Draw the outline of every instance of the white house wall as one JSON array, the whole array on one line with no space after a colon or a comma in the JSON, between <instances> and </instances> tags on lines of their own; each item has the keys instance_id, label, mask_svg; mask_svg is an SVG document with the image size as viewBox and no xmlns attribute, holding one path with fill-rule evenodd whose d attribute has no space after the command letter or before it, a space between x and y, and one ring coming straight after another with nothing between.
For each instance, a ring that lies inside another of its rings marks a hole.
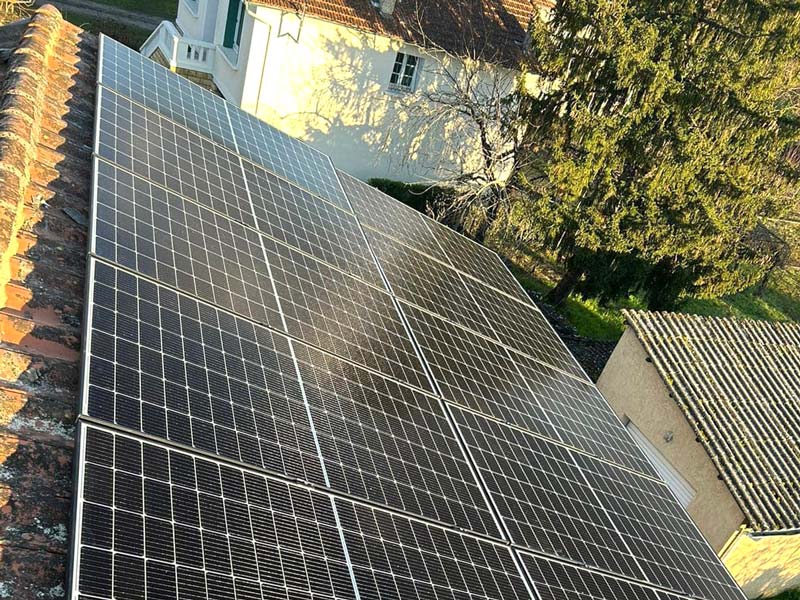
<instances>
[{"instance_id":1,"label":"white house wall","mask_svg":"<svg viewBox=\"0 0 800 600\"><path fill-rule=\"evenodd\" d=\"M226 97L267 122L331 155L337 166L359 178L381 177L409 181L442 179L459 170L460 165L477 157L477 144L473 137L463 134L464 126L451 120L423 132L419 118L410 115L405 103L425 101L420 94L443 84L435 77L439 69L432 58L398 41L308 17L301 21L296 15L261 6L249 5L259 19L247 18L240 51L241 65L247 64L247 71L233 69L223 60L216 60L215 82ZM424 57L415 96L390 92L387 88L397 50L408 50ZM221 45L228 3L223 1L218 9L216 43Z\"/></svg>"},{"instance_id":2,"label":"white house wall","mask_svg":"<svg viewBox=\"0 0 800 600\"><path fill-rule=\"evenodd\" d=\"M176 24L187 39L210 41L210 38L204 38L205 30L205 23L208 10L208 6L211 0L181 0L178 4L178 8L176 20Z\"/></svg>"}]
</instances>

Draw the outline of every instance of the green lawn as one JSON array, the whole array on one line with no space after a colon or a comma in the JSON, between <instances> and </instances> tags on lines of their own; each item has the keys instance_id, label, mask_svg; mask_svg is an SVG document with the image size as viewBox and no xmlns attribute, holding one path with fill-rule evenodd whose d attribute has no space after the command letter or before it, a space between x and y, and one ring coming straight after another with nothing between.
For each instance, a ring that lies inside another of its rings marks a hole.
<instances>
[{"instance_id":1,"label":"green lawn","mask_svg":"<svg viewBox=\"0 0 800 600\"><path fill-rule=\"evenodd\" d=\"M116 7L134 12L139 12L154 16L172 20L176 18L178 0L95 0L96 2Z\"/></svg>"},{"instance_id":2,"label":"green lawn","mask_svg":"<svg viewBox=\"0 0 800 600\"><path fill-rule=\"evenodd\" d=\"M93 18L83 13L78 13L71 11L63 10L62 13L65 19L70 22L81 27L86 31L97 34L104 33L124 44L138 51L139 48L152 32L147 29L125 25L109 19L97 18Z\"/></svg>"},{"instance_id":3,"label":"green lawn","mask_svg":"<svg viewBox=\"0 0 800 600\"><path fill-rule=\"evenodd\" d=\"M763 294L759 296L754 289L715 299L690 298L680 303L675 310L679 312L709 316L733 317L777 321L800 321L800 269L786 269L775 274ZM604 306L595 299L572 295L559 310L582 336L596 340L615 341L622 335L625 326L621 311L626 308L635 309L647 309L641 298L634 296ZM555 282L554 278L543 273L541 268L533 268L536 258L515 254L510 259L516 263L524 264L525 268L511 265L512 272L526 290L540 294L546 293Z\"/></svg>"}]
</instances>

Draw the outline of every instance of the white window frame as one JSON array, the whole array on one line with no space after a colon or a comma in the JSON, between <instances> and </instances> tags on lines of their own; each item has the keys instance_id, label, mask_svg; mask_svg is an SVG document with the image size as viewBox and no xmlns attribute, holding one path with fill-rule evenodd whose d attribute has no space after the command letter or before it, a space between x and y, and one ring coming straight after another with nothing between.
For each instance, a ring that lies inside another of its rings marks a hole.
<instances>
[{"instance_id":1,"label":"white window frame","mask_svg":"<svg viewBox=\"0 0 800 600\"><path fill-rule=\"evenodd\" d=\"M687 508L696 496L696 491L680 473L643 434L630 419L626 419L625 428L653 464L658 473L672 491L683 508Z\"/></svg>"},{"instance_id":2,"label":"white window frame","mask_svg":"<svg viewBox=\"0 0 800 600\"><path fill-rule=\"evenodd\" d=\"M392 68L389 79L388 89L397 92L412 92L416 90L417 85L422 66L422 58L418 55L404 51L398 51L392 64ZM410 58L414 61L411 67L410 81L406 85L402 82L406 78Z\"/></svg>"}]
</instances>

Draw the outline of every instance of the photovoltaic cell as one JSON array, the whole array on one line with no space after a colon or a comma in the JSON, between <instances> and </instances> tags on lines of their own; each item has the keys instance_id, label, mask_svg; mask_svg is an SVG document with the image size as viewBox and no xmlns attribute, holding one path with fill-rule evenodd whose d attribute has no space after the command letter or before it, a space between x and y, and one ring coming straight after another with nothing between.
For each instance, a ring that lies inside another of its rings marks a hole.
<instances>
[{"instance_id":1,"label":"photovoltaic cell","mask_svg":"<svg viewBox=\"0 0 800 600\"><path fill-rule=\"evenodd\" d=\"M99 262L94 262L90 322L86 413L92 417L292 477L324 485L324 478L287 339L249 321L218 310L193 298Z\"/></svg>"},{"instance_id":2,"label":"photovoltaic cell","mask_svg":"<svg viewBox=\"0 0 800 600\"><path fill-rule=\"evenodd\" d=\"M428 226L425 218L420 213L369 185L341 171L336 171L356 215L362 224L377 232L387 235L401 242L406 246L440 260L447 264L448 263L433 233ZM373 237L368 230L367 237Z\"/></svg>"},{"instance_id":3,"label":"photovoltaic cell","mask_svg":"<svg viewBox=\"0 0 800 600\"><path fill-rule=\"evenodd\" d=\"M228 112L236 140L238 153L254 162L263 166L280 176L345 209L349 209L349 204L329 157L306 144L268 125L254 116L231 107Z\"/></svg>"},{"instance_id":4,"label":"photovoltaic cell","mask_svg":"<svg viewBox=\"0 0 800 600\"><path fill-rule=\"evenodd\" d=\"M175 193L216 211L234 220L251 226L255 225L239 158L234 154L191 131L110 91L101 89L98 98L98 111L99 128L96 152L102 158Z\"/></svg>"},{"instance_id":5,"label":"photovoltaic cell","mask_svg":"<svg viewBox=\"0 0 800 600\"><path fill-rule=\"evenodd\" d=\"M588 382L584 383L525 356L513 354L512 358L522 373L528 386L534 393L540 405L557 431L563 442L604 459L654 477L658 477L657 473L595 386Z\"/></svg>"},{"instance_id":6,"label":"photovoltaic cell","mask_svg":"<svg viewBox=\"0 0 800 600\"><path fill-rule=\"evenodd\" d=\"M227 104L224 99L171 72L141 54L106 36L102 36L102 53L100 65L99 80L102 85L154 111L175 122L235 151L234 133L229 125Z\"/></svg>"},{"instance_id":7,"label":"photovoltaic cell","mask_svg":"<svg viewBox=\"0 0 800 600\"><path fill-rule=\"evenodd\" d=\"M81 598L171 600L205 598L219 600L294 600L318 598L346 600L356 599L329 496L234 467L93 426L81 426L81 444L85 453L82 491L77 508L75 583Z\"/></svg>"},{"instance_id":8,"label":"photovoltaic cell","mask_svg":"<svg viewBox=\"0 0 800 600\"><path fill-rule=\"evenodd\" d=\"M180 125L197 132L260 165L345 209L349 206L330 159L324 154L268 125L255 117L233 107L220 98L103 35L103 46L100 70L100 84L158 113Z\"/></svg>"},{"instance_id":9,"label":"photovoltaic cell","mask_svg":"<svg viewBox=\"0 0 800 600\"><path fill-rule=\"evenodd\" d=\"M370 244L377 257L388 280L393 293L400 298L486 336L493 337L493 331L480 309L469 293L457 272L378 233L374 233L371 237Z\"/></svg>"},{"instance_id":10,"label":"photovoltaic cell","mask_svg":"<svg viewBox=\"0 0 800 600\"><path fill-rule=\"evenodd\" d=\"M294 344L303 384L331 486L337 490L394 508L410 512L469 530L498 537L499 532L453 431L437 399L301 344Z\"/></svg>"},{"instance_id":11,"label":"photovoltaic cell","mask_svg":"<svg viewBox=\"0 0 800 600\"><path fill-rule=\"evenodd\" d=\"M582 379L586 379L583 370L558 337L541 312L530 301L519 302L499 293L480 283L465 278L465 282L472 296L480 306L493 328L499 341L524 354Z\"/></svg>"},{"instance_id":12,"label":"photovoltaic cell","mask_svg":"<svg viewBox=\"0 0 800 600\"><path fill-rule=\"evenodd\" d=\"M248 162L243 162L244 170L259 230L275 239L296 248L376 286L383 287L383 281L357 221L352 213L341 210L306 191L283 180L262 168Z\"/></svg>"},{"instance_id":13,"label":"photovoltaic cell","mask_svg":"<svg viewBox=\"0 0 800 600\"><path fill-rule=\"evenodd\" d=\"M591 486L595 489L600 501L606 508L640 564L648 580L655 584L698 597L724 600L741 599L741 593L709 545L701 536L687 514L683 511L666 485L584 455L576 455L577 460L584 471Z\"/></svg>"},{"instance_id":14,"label":"photovoltaic cell","mask_svg":"<svg viewBox=\"0 0 800 600\"><path fill-rule=\"evenodd\" d=\"M366 600L392 600L417 598L435 600L528 600L530 596L508 548L394 514L343 500L337 499L336 506L342 526L360 598Z\"/></svg>"},{"instance_id":15,"label":"photovoltaic cell","mask_svg":"<svg viewBox=\"0 0 800 600\"><path fill-rule=\"evenodd\" d=\"M403 302L402 309L432 371L433 376L445 399L482 413L550 437L558 436L512 361L506 349L455 325L431 315Z\"/></svg>"},{"instance_id":16,"label":"photovoltaic cell","mask_svg":"<svg viewBox=\"0 0 800 600\"><path fill-rule=\"evenodd\" d=\"M154 278L165 284L272 327L281 329L282 325L259 234L208 209L180 197L102 161L96 161L96 198L94 252L99 256Z\"/></svg>"},{"instance_id":17,"label":"photovoltaic cell","mask_svg":"<svg viewBox=\"0 0 800 600\"><path fill-rule=\"evenodd\" d=\"M680 600L679 596L585 569L553 561L522 552L520 556L526 569L541 600Z\"/></svg>"},{"instance_id":18,"label":"photovoltaic cell","mask_svg":"<svg viewBox=\"0 0 800 600\"><path fill-rule=\"evenodd\" d=\"M452 266L473 277L525 303L529 303L529 299L495 252L459 234L448 227L430 219L429 224L438 242Z\"/></svg>"},{"instance_id":19,"label":"photovoltaic cell","mask_svg":"<svg viewBox=\"0 0 800 600\"><path fill-rule=\"evenodd\" d=\"M359 280L277 242L263 237L264 244L289 334L305 342L423 389L431 388L390 295Z\"/></svg>"},{"instance_id":20,"label":"photovoltaic cell","mask_svg":"<svg viewBox=\"0 0 800 600\"><path fill-rule=\"evenodd\" d=\"M641 572L611 520L597 501L568 449L461 409L454 409L459 428L509 532L516 543L551 555L573 560L632 577L642 577Z\"/></svg>"}]
</instances>

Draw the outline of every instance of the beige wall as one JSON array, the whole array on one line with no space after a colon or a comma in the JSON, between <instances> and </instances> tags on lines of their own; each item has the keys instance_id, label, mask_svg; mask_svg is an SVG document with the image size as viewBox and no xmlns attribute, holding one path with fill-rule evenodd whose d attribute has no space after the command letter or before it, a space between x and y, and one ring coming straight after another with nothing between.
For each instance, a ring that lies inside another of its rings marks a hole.
<instances>
[{"instance_id":1,"label":"beige wall","mask_svg":"<svg viewBox=\"0 0 800 600\"><path fill-rule=\"evenodd\" d=\"M216 60L214 79L228 99L279 129L308 143L331 156L336 166L360 178L381 177L409 181L441 180L473 168L479 149L477 134L466 121L449 118L436 120L441 111L431 110L432 119L418 118L419 108L425 105L424 92L445 89L446 83L441 74L443 63L453 72L460 63L443 55L428 55L399 41L307 17L301 21L295 14L261 6L252 6L258 18L247 17L237 68L223 60ZM391 92L387 87L397 51L408 51L424 56L416 93ZM487 70L511 91L515 83L515 72L494 68ZM220 44L227 2L220 2L216 42Z\"/></svg>"},{"instance_id":2,"label":"beige wall","mask_svg":"<svg viewBox=\"0 0 800 600\"><path fill-rule=\"evenodd\" d=\"M615 349L597 384L600 390L620 417L629 418L666 459L696 491L696 496L686 509L716 552L721 551L730 537L744 521L744 516L724 483L719 479L717 471L676 402L670 398L666 387L653 364L647 362L645 350L630 327L625 332Z\"/></svg>"},{"instance_id":3,"label":"beige wall","mask_svg":"<svg viewBox=\"0 0 800 600\"><path fill-rule=\"evenodd\" d=\"M732 542L722 555L722 559L749 598L771 597L785 590L800 588L800 534L767 536L754 536L743 531Z\"/></svg>"}]
</instances>

